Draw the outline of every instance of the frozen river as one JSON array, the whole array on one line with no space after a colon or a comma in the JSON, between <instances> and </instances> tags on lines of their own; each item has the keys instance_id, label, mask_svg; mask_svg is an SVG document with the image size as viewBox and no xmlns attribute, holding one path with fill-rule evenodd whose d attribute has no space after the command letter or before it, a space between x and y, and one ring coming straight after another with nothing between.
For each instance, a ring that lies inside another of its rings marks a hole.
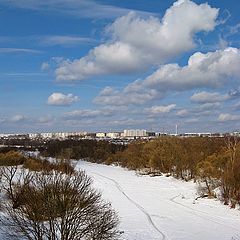
<instances>
[{"instance_id":1,"label":"frozen river","mask_svg":"<svg viewBox=\"0 0 240 240\"><path fill-rule=\"evenodd\" d=\"M85 170L87 174L93 178L95 187L99 189L102 193L104 198L112 203L113 208L118 212L121 222L120 228L124 233L122 238L126 240L159 240L163 239L168 240L240 240L240 211L231 209L228 207L213 199L200 199L195 201L196 195L196 186L193 182L188 183L169 177L160 176L160 177L139 176L133 171L129 171L119 167L101 165L90 163L80 161L76 167Z\"/></svg>"}]
</instances>

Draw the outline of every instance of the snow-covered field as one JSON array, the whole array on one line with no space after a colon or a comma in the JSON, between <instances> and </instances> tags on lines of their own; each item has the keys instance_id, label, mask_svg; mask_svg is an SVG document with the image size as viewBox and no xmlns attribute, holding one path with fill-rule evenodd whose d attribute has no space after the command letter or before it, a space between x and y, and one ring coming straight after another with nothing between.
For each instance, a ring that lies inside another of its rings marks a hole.
<instances>
[{"instance_id":1,"label":"snow-covered field","mask_svg":"<svg viewBox=\"0 0 240 240\"><path fill-rule=\"evenodd\" d=\"M80 161L76 167L85 170L87 174L93 178L95 187L102 191L103 197L112 203L113 208L118 212L121 220L120 229L124 231L123 240L224 240L240 240L240 211L231 209L223 205L218 201L211 199L200 199L195 202L196 192L196 185L193 183L188 183L177 180L171 177L159 177L139 176L133 171L129 171L119 167L101 165Z\"/></svg>"}]
</instances>

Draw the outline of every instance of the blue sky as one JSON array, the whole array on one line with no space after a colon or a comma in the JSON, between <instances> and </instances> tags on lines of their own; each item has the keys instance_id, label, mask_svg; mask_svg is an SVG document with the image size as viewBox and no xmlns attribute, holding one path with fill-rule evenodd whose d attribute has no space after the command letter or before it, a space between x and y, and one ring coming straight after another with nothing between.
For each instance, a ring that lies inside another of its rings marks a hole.
<instances>
[{"instance_id":1,"label":"blue sky","mask_svg":"<svg viewBox=\"0 0 240 240\"><path fill-rule=\"evenodd\" d=\"M240 4L237 0L209 1L195 0L197 1L183 0L174 1L146 0L117 1L111 0L94 1L90 0L7 0L0 0L0 132L81 131L116 131L132 128L143 128L148 130L173 132L177 123L181 132L221 132L239 130L240 112L240 20L239 12Z\"/></svg>"}]
</instances>

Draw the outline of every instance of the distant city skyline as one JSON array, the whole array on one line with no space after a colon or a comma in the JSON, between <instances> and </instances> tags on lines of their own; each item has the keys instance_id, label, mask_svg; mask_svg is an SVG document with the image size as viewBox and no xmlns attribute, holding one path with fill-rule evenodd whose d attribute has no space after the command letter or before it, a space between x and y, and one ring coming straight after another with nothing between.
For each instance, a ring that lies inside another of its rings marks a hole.
<instances>
[{"instance_id":1,"label":"distant city skyline","mask_svg":"<svg viewBox=\"0 0 240 240\"><path fill-rule=\"evenodd\" d=\"M145 129L155 131L182 132L229 132L240 129L240 18L239 14L240 6L236 0L223 1L211 0L207 1L199 0L192 1L188 0L133 0L129 1L93 0L74 0L70 1L58 0L48 1L0 0L0 133L60 132L83 131L93 132L120 131L124 129Z\"/></svg>"},{"instance_id":2,"label":"distant city skyline","mask_svg":"<svg viewBox=\"0 0 240 240\"><path fill-rule=\"evenodd\" d=\"M0 138L4 137L19 136L19 137L23 136L27 136L30 138L36 138L40 137L45 138L62 138L88 136L94 136L98 138L103 138L107 137L107 138L130 137L139 137L150 136L148 137L155 136L162 136L164 135L179 136L183 135L188 136L220 136L233 135L240 136L240 130L238 130L227 132L202 132L198 131L194 132L177 132L175 128L175 132L171 131L155 131L144 129L121 129L123 130L115 131L90 131L92 132L84 131L63 131L33 132L28 132L24 133L18 132L6 133L0 132Z\"/></svg>"}]
</instances>

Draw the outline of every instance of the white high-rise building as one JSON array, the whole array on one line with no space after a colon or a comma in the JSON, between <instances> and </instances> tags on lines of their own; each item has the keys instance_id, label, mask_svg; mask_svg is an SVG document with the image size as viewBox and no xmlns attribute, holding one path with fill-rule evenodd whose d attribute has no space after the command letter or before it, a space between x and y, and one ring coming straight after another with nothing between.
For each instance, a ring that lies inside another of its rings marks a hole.
<instances>
[{"instance_id":1,"label":"white high-rise building","mask_svg":"<svg viewBox=\"0 0 240 240\"><path fill-rule=\"evenodd\" d=\"M147 131L145 130L135 129L131 129L129 130L124 130L123 135L125 137L146 137L147 135Z\"/></svg>"},{"instance_id":2,"label":"white high-rise building","mask_svg":"<svg viewBox=\"0 0 240 240\"><path fill-rule=\"evenodd\" d=\"M44 139L50 139L54 137L54 133L46 132L48 133L41 133L40 136Z\"/></svg>"},{"instance_id":3,"label":"white high-rise building","mask_svg":"<svg viewBox=\"0 0 240 240\"><path fill-rule=\"evenodd\" d=\"M40 134L38 133L30 133L28 134L29 138L34 139L40 137Z\"/></svg>"}]
</instances>

